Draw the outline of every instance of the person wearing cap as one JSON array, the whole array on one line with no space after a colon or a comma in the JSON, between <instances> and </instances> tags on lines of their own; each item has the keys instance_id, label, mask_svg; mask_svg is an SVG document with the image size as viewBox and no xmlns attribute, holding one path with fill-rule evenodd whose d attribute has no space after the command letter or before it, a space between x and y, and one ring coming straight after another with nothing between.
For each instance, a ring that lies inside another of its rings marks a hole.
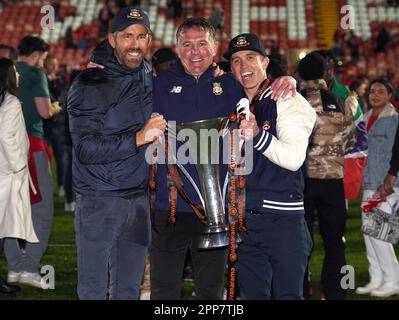
<instances>
[{"instance_id":1,"label":"person wearing cap","mask_svg":"<svg viewBox=\"0 0 399 320\"><path fill-rule=\"evenodd\" d=\"M300 94L277 101L270 99L270 81L267 77L268 58L259 38L253 34L245 33L237 36L230 41L228 49L223 56L230 61L233 74L245 89L244 97L250 101L250 113L249 120L242 120L240 126L242 139L246 141L252 140L253 148L253 170L246 178L246 211L245 215L247 232L241 233L242 241L238 248L237 263L237 273L240 298L244 300L256 300L269 299L273 295L275 299L303 299L302 283L312 243L304 218L303 190L304 186L303 167L309 139L315 124L316 114L307 101Z\"/></svg>"},{"instance_id":2,"label":"person wearing cap","mask_svg":"<svg viewBox=\"0 0 399 320\"><path fill-rule=\"evenodd\" d=\"M150 117L152 110L152 79L151 66L143 59L148 51L152 36L148 17L141 9L127 7L121 10L112 21L112 30L107 39L94 49L93 60L105 67L87 69L78 76L73 83L68 95L67 104L73 147L73 177L76 194L75 230L76 234L78 274L78 294L80 299L106 299L108 294L109 299L137 299L141 280L143 275L147 251L150 241L150 219L147 192L149 166L145 160L146 146L164 131L166 124L161 115Z\"/></svg>"},{"instance_id":3,"label":"person wearing cap","mask_svg":"<svg viewBox=\"0 0 399 320\"><path fill-rule=\"evenodd\" d=\"M176 33L176 50L179 60L167 70L161 72L154 80L154 111L164 115L167 121L176 121L176 124L219 117L226 117L233 111L243 92L241 86L234 78L231 73L226 73L221 76L215 76L215 67L213 61L217 48L214 29L207 20L201 17L192 17L184 21L179 27ZM151 299L155 300L164 299L181 299L181 289L183 270L187 251L190 250L193 264L195 291L196 299L207 300L222 299L225 277L225 271L227 260L227 249L199 250L197 245L199 238L202 233L204 224L198 219L190 205L178 194L175 201L176 215L176 224L168 223L172 206L166 166L158 163L156 174L155 185L155 194L152 239L150 251L151 269ZM289 76L276 80L273 95L277 98L291 93L295 94L295 85ZM192 203L197 204L201 201L188 180L182 176L185 191ZM183 167L190 173L197 185L200 185L194 165L188 164Z\"/></svg>"},{"instance_id":4,"label":"person wearing cap","mask_svg":"<svg viewBox=\"0 0 399 320\"><path fill-rule=\"evenodd\" d=\"M311 52L300 61L298 69L301 80L301 92L317 113L317 123L307 153L307 159L305 189L305 217L310 231L313 236L313 228L312 223L315 219L316 211L321 236L323 240L325 254L321 278L322 292L321 299L334 300L340 300L345 298L345 292L341 286L341 269L346 263L343 239L347 213L345 203L343 179L344 173L344 155L354 146L356 141L355 126L351 109L341 97L328 90L326 82L323 78L326 68L326 60L316 52Z\"/></svg>"}]
</instances>

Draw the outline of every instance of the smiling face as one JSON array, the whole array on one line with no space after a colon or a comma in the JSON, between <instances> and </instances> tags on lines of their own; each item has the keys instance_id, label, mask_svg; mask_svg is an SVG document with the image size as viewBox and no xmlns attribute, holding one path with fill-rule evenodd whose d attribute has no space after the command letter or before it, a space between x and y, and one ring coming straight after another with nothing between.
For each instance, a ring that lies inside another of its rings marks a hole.
<instances>
[{"instance_id":1,"label":"smiling face","mask_svg":"<svg viewBox=\"0 0 399 320\"><path fill-rule=\"evenodd\" d=\"M389 103L392 96L393 95L389 93L387 89L383 84L376 82L371 85L369 93L369 100L370 104L373 109L383 108L387 103Z\"/></svg>"},{"instance_id":2,"label":"smiling face","mask_svg":"<svg viewBox=\"0 0 399 320\"><path fill-rule=\"evenodd\" d=\"M216 46L214 40L210 36L209 32L205 31L200 28L192 28L186 30L179 36L177 46L177 53L186 72L191 75L198 78L211 66L216 50Z\"/></svg>"},{"instance_id":3,"label":"smiling face","mask_svg":"<svg viewBox=\"0 0 399 320\"><path fill-rule=\"evenodd\" d=\"M114 49L115 54L119 62L131 68L135 68L139 67L148 51L151 40L151 35L148 30L144 25L140 24L135 24L128 27L121 31L117 32L113 34L109 34L108 39L110 44Z\"/></svg>"},{"instance_id":4,"label":"smiling face","mask_svg":"<svg viewBox=\"0 0 399 320\"><path fill-rule=\"evenodd\" d=\"M231 67L232 71L236 78L241 84L244 88L249 98L252 98L255 94L261 82L267 78L266 73L266 69L269 63L269 59L267 57L263 57L260 53L253 51L247 50L243 50L234 53L231 58Z\"/></svg>"}]
</instances>

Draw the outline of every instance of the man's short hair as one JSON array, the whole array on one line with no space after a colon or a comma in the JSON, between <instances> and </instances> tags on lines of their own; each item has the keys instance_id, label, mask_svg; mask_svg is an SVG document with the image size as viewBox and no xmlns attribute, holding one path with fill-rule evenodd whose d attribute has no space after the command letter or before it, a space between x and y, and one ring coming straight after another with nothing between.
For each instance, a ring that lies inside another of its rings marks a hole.
<instances>
[{"instance_id":1,"label":"man's short hair","mask_svg":"<svg viewBox=\"0 0 399 320\"><path fill-rule=\"evenodd\" d=\"M269 63L266 71L267 71L268 78L272 80L282 76L287 76L288 74L288 67L287 58L284 56L280 54L272 54L267 56L269 59Z\"/></svg>"},{"instance_id":2,"label":"man's short hair","mask_svg":"<svg viewBox=\"0 0 399 320\"><path fill-rule=\"evenodd\" d=\"M326 70L326 60L319 53L315 52L310 52L312 53L307 54L304 58L300 60L298 68L298 72L300 76L303 80L311 80L322 79Z\"/></svg>"},{"instance_id":3,"label":"man's short hair","mask_svg":"<svg viewBox=\"0 0 399 320\"><path fill-rule=\"evenodd\" d=\"M47 52L49 49L49 45L41 38L37 36L25 36L21 41L18 46L19 54L23 56L29 56L36 51L41 52Z\"/></svg>"},{"instance_id":4,"label":"man's short hair","mask_svg":"<svg viewBox=\"0 0 399 320\"><path fill-rule=\"evenodd\" d=\"M176 33L176 43L178 44L180 36L189 29L197 28L209 33L210 39L215 42L215 30L213 27L205 18L201 17L191 17L187 19L179 26L179 27Z\"/></svg>"},{"instance_id":5,"label":"man's short hair","mask_svg":"<svg viewBox=\"0 0 399 320\"><path fill-rule=\"evenodd\" d=\"M12 46L8 45L0 44L0 50L5 50L3 49L9 50L9 54L7 58L8 58L14 62L15 63L17 62L18 58L18 51Z\"/></svg>"}]
</instances>

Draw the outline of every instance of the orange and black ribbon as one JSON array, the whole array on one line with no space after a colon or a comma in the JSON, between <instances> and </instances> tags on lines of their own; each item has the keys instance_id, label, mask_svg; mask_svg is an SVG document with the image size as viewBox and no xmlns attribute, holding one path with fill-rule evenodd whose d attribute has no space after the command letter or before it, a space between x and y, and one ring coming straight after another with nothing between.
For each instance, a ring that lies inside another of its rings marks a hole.
<instances>
[{"instance_id":1,"label":"orange and black ribbon","mask_svg":"<svg viewBox=\"0 0 399 320\"><path fill-rule=\"evenodd\" d=\"M238 131L233 129L238 129L240 119L237 118L236 114L230 114L229 119L231 124L230 141L230 161L228 169L229 179L227 195L227 201L228 219L230 227L229 230L229 237L228 268L228 283L227 300L235 300L237 296L237 270L236 265L238 257L237 250L237 245L239 233L246 230L245 223L245 167L243 161L240 161L244 155L242 150L238 150L239 146L239 142Z\"/></svg>"}]
</instances>

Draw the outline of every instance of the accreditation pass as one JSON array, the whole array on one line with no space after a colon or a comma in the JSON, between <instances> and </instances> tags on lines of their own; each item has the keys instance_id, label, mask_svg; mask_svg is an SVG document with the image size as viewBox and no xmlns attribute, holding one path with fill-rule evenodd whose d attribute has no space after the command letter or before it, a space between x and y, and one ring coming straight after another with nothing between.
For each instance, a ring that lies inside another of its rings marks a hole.
<instances>
[{"instance_id":1,"label":"accreditation pass","mask_svg":"<svg viewBox=\"0 0 399 320\"><path fill-rule=\"evenodd\" d=\"M239 304L200 304L188 306L169 306L166 304L159 305L154 308L154 315L165 316L174 316L175 318L179 317L183 318L190 319L190 316L221 316L225 319L230 317L243 316L244 314L244 306Z\"/></svg>"}]
</instances>

